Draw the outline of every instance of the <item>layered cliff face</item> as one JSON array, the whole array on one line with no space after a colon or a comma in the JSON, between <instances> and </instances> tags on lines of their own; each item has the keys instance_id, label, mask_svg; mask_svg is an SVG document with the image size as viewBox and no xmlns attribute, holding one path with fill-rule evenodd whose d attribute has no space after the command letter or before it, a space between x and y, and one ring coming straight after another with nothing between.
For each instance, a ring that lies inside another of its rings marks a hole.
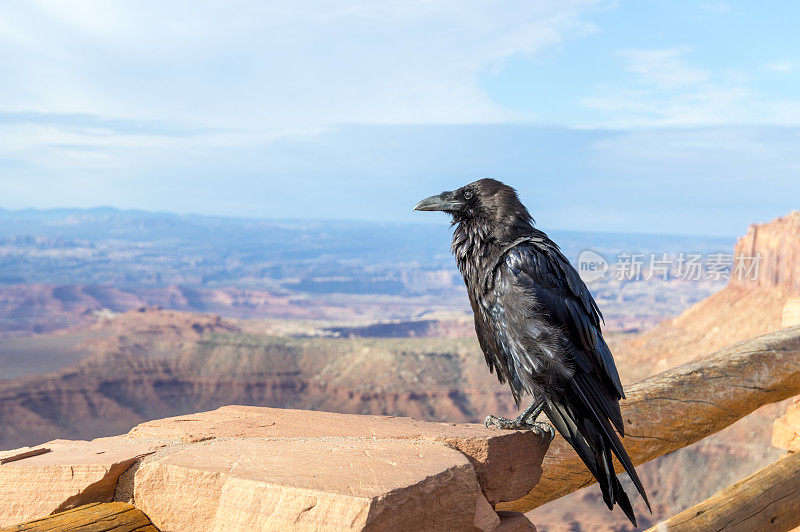
<instances>
[{"instance_id":1,"label":"layered cliff face","mask_svg":"<svg viewBox=\"0 0 800 532\"><path fill-rule=\"evenodd\" d=\"M752 224L745 235L738 240L733 251L729 284L723 289L690 308L674 319L666 320L648 331L620 345L614 354L638 370L630 376L637 379L689 361L700 354L706 354L735 343L800 323L800 210L794 212L765 224Z\"/></svg>"},{"instance_id":2,"label":"layered cliff face","mask_svg":"<svg viewBox=\"0 0 800 532\"><path fill-rule=\"evenodd\" d=\"M73 348L88 355L77 364L50 374L0 381L0 447L16 447L59 437L84 438L116 434L149 419L214 408L231 403L326 410L348 413L409 415L428 420L481 421L488 412L507 416L515 410L510 394L487 370L475 338L288 338L259 333L257 324L247 324L248 332L243 332L238 324L212 315L203 315L149 308L144 308L101 321L82 331L83 342ZM74 335L64 335L63 339L75 342ZM53 342L63 335L52 335Z\"/></svg>"},{"instance_id":3,"label":"layered cliff face","mask_svg":"<svg viewBox=\"0 0 800 532\"><path fill-rule=\"evenodd\" d=\"M737 241L734 252L735 257L749 257L756 258L758 263L758 275L745 275L745 271L731 277L731 285L749 287L764 287L777 289L788 295L800 296L800 211L792 211L791 213L766 224L755 224L750 226L746 235Z\"/></svg>"}]
</instances>

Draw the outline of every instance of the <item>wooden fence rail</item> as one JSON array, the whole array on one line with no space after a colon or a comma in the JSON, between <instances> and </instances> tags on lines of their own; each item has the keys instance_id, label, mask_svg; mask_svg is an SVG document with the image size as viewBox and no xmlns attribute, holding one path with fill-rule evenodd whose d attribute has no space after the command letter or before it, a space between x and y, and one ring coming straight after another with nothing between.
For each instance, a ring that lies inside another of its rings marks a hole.
<instances>
[{"instance_id":1,"label":"wooden fence rail","mask_svg":"<svg viewBox=\"0 0 800 532\"><path fill-rule=\"evenodd\" d=\"M731 486L722 490L707 500L684 511L651 528L647 532L680 532L713 531L738 532L767 531L784 531L791 530L800 525L800 453L795 453L779 460Z\"/></svg>"},{"instance_id":2,"label":"wooden fence rail","mask_svg":"<svg viewBox=\"0 0 800 532\"><path fill-rule=\"evenodd\" d=\"M69 531L92 532L160 532L142 512L129 504L121 502L111 502L109 503L92 503L62 512L24 523L4 528L0 528L0 532L48 532Z\"/></svg>"},{"instance_id":3,"label":"wooden fence rail","mask_svg":"<svg viewBox=\"0 0 800 532\"><path fill-rule=\"evenodd\" d=\"M689 445L723 429L761 406L800 394L800 327L795 327L743 342L628 386L626 392L628 399L621 404L626 433L623 442L634 464L640 464ZM558 435L551 445L543 464L544 475L535 488L523 498L498 505L497 509L525 512L596 482L573 449Z\"/></svg>"}]
</instances>

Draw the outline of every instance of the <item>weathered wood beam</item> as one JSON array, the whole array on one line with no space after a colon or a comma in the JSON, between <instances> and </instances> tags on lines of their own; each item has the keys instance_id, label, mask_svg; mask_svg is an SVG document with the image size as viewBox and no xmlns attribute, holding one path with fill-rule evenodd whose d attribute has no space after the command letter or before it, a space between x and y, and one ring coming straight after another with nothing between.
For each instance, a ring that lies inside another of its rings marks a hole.
<instances>
[{"instance_id":1,"label":"weathered wood beam","mask_svg":"<svg viewBox=\"0 0 800 532\"><path fill-rule=\"evenodd\" d=\"M800 453L794 453L785 457L738 482L722 490L707 500L680 513L650 529L648 532L683 532L706 531L745 532L767 530L778 532L791 530L800 525Z\"/></svg>"},{"instance_id":2,"label":"weathered wood beam","mask_svg":"<svg viewBox=\"0 0 800 532\"><path fill-rule=\"evenodd\" d=\"M622 441L635 465L640 464L689 445L723 429L761 406L800 394L800 327L794 327L746 341L630 385L625 389L628 399L621 402L626 437ZM594 479L573 450L561 436L553 441L542 465L544 473L536 487L522 499L498 505L497 509L525 512L594 483Z\"/></svg>"},{"instance_id":3,"label":"weathered wood beam","mask_svg":"<svg viewBox=\"0 0 800 532\"><path fill-rule=\"evenodd\" d=\"M84 532L100 532L113 530L115 532L158 532L158 530L142 512L129 504L121 502L112 502L110 503L92 503L49 516L13 526L0 529L0 532L35 532L77 530Z\"/></svg>"}]
</instances>

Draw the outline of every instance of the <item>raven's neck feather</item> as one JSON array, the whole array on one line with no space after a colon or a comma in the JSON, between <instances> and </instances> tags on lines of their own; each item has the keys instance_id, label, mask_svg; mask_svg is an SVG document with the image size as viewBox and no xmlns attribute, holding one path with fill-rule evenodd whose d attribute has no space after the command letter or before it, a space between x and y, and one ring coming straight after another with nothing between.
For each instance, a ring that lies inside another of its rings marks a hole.
<instances>
[{"instance_id":1,"label":"raven's neck feather","mask_svg":"<svg viewBox=\"0 0 800 532\"><path fill-rule=\"evenodd\" d=\"M486 220L473 218L454 221L455 227L451 249L455 257L457 265L464 279L465 283L470 290L477 290L485 270L487 266L495 261L499 253L509 244L522 237L545 235L540 231L536 230L528 220L520 220L516 223L508 224L496 224Z\"/></svg>"}]
</instances>

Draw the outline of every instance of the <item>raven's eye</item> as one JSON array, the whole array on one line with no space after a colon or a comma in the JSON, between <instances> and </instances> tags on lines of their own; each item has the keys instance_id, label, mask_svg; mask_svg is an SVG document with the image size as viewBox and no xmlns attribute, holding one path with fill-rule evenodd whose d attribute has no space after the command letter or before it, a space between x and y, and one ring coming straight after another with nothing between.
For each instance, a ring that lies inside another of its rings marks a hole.
<instances>
[{"instance_id":1,"label":"raven's eye","mask_svg":"<svg viewBox=\"0 0 800 532\"><path fill-rule=\"evenodd\" d=\"M465 191L464 194L464 198L468 200L472 198L473 197L473 193L470 191Z\"/></svg>"}]
</instances>

